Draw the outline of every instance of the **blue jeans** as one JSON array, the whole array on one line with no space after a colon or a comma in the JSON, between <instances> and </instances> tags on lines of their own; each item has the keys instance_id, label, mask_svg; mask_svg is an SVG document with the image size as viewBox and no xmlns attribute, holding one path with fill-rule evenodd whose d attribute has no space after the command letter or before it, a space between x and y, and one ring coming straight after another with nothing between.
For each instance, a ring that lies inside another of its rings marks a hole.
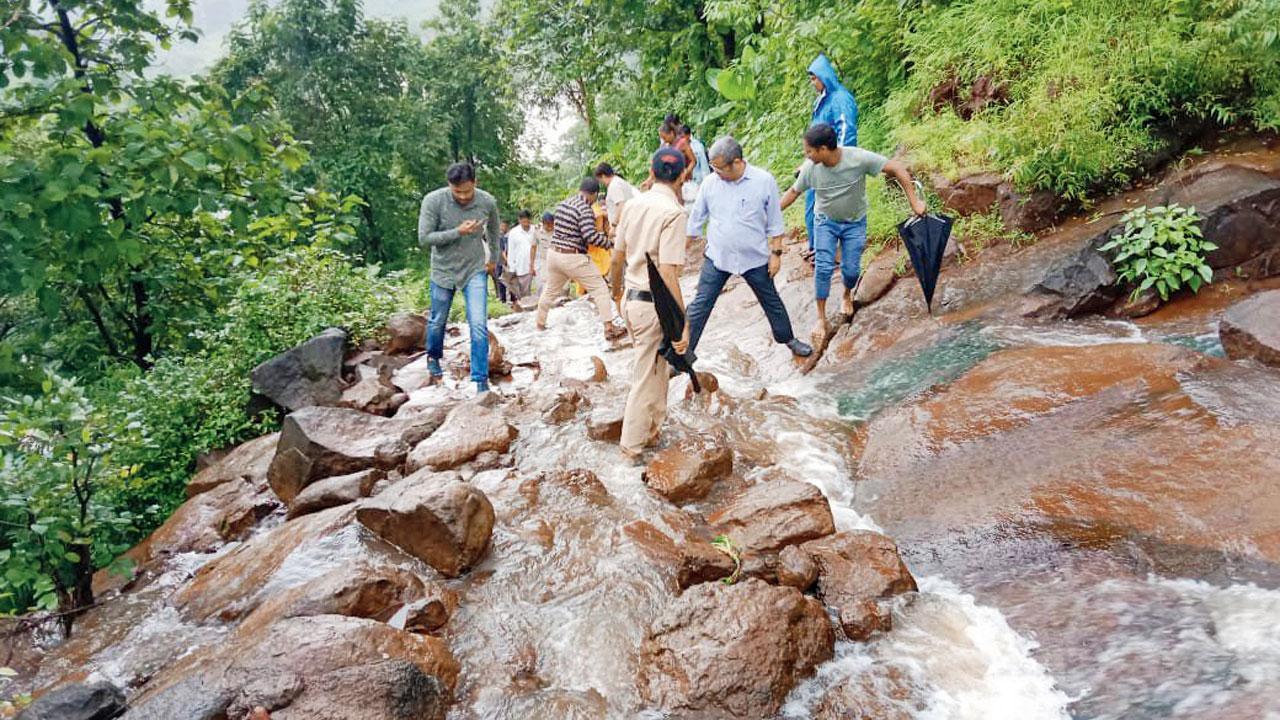
<instances>
[{"instance_id":1,"label":"blue jeans","mask_svg":"<svg viewBox=\"0 0 1280 720\"><path fill-rule=\"evenodd\" d=\"M488 362L487 293L488 273L481 271L472 276L461 289L464 294L467 320L470 332L471 377L474 382L487 384L489 372ZM430 286L431 303L427 332L426 345L428 357L440 360L443 356L444 334L450 308L457 289L442 287L431 281Z\"/></svg>"},{"instance_id":2,"label":"blue jeans","mask_svg":"<svg viewBox=\"0 0 1280 720\"><path fill-rule=\"evenodd\" d=\"M704 258L695 297L686 310L690 327L690 341L687 356L691 362L695 359L694 352L712 310L725 284L732 274L716 268L710 258ZM755 295L770 324L776 342L787 343L794 339L794 333L784 304L768 271L767 264L747 271L742 275Z\"/></svg>"},{"instance_id":3,"label":"blue jeans","mask_svg":"<svg viewBox=\"0 0 1280 720\"><path fill-rule=\"evenodd\" d=\"M815 219L815 297L819 300L828 299L835 262L835 255L838 246L841 254L840 268L844 287L851 291L856 285L860 271L861 257L866 246L867 222L865 217L853 222L833 220L819 213Z\"/></svg>"}]
</instances>

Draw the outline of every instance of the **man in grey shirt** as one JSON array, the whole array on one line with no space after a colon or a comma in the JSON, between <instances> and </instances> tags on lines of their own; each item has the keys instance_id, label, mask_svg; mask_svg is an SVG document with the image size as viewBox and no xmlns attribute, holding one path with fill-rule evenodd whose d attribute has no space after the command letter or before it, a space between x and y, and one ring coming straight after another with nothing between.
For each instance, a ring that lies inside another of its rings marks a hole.
<instances>
[{"instance_id":1,"label":"man in grey shirt","mask_svg":"<svg viewBox=\"0 0 1280 720\"><path fill-rule=\"evenodd\" d=\"M815 293L818 323L813 333L814 342L822 343L830 331L826 316L826 302L829 295L837 249L839 250L841 274L844 287L841 313L847 316L853 315L853 291L859 276L862 255L866 245L868 208L866 182L868 176L882 174L897 181L904 191L915 215L923 215L927 211L924 202L915 194L911 175L902 163L860 148L838 145L835 129L830 125L818 122L804 134L804 152L807 158L794 185L781 198L780 205L784 210L808 190L813 190L815 197L814 229L815 271Z\"/></svg>"},{"instance_id":2,"label":"man in grey shirt","mask_svg":"<svg viewBox=\"0 0 1280 720\"><path fill-rule=\"evenodd\" d=\"M428 193L422 200L418 226L419 245L431 248L430 309L426 341L429 371L434 381L443 377L441 364L445 328L455 292L462 289L470 333L471 373L478 394L488 391L487 277L494 272L495 264L486 260L486 242L490 259L500 257L500 220L496 201L491 194L476 188L474 168L468 163L455 163L447 169L448 186Z\"/></svg>"}]
</instances>

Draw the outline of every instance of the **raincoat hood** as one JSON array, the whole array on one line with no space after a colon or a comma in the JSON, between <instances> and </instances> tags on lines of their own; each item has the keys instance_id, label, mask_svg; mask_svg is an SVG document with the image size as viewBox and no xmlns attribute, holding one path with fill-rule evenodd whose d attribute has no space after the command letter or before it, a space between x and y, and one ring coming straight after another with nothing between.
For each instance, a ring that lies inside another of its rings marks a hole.
<instances>
[{"instance_id":1,"label":"raincoat hood","mask_svg":"<svg viewBox=\"0 0 1280 720\"><path fill-rule=\"evenodd\" d=\"M825 94L834 94L840 90L845 90L838 77L834 68L825 54L819 54L813 61L808 68L808 72L816 77L823 83L825 90Z\"/></svg>"}]
</instances>

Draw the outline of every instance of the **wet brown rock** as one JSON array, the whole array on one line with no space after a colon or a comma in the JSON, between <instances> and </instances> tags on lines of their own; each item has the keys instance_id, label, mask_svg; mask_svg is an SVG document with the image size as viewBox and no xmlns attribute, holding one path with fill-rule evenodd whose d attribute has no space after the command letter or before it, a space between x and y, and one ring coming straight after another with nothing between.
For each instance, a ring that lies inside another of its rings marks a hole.
<instances>
[{"instance_id":1,"label":"wet brown rock","mask_svg":"<svg viewBox=\"0 0 1280 720\"><path fill-rule=\"evenodd\" d=\"M930 699L921 696L920 691L913 689L911 682L899 668L890 666L871 674L861 674L832 686L823 696L814 709L813 720L911 720L927 713Z\"/></svg>"},{"instance_id":2,"label":"wet brown rock","mask_svg":"<svg viewBox=\"0 0 1280 720\"><path fill-rule=\"evenodd\" d=\"M346 526L354 518L354 508L346 506L309 515L287 523L254 537L222 556L202 566L190 581L174 593L171 603L184 617L195 622L205 622L215 618L227 621L238 619L254 609L265 599L265 588L288 557L301 547L314 542Z\"/></svg>"},{"instance_id":3,"label":"wet brown rock","mask_svg":"<svg viewBox=\"0 0 1280 720\"><path fill-rule=\"evenodd\" d=\"M700 537L695 533L690 533L679 539L674 539L646 521L634 521L623 527L624 532L653 559L673 572L678 586L683 589L705 582L711 582L731 576L735 569L734 561L727 555L711 546L709 539Z\"/></svg>"},{"instance_id":4,"label":"wet brown rock","mask_svg":"<svg viewBox=\"0 0 1280 720\"><path fill-rule=\"evenodd\" d=\"M186 552L211 552L227 542L243 539L256 524L279 505L272 493L262 485L255 485L247 480L233 480L219 485L188 500L140 546L131 551L131 557L141 564L157 556Z\"/></svg>"},{"instance_id":5,"label":"wet brown rock","mask_svg":"<svg viewBox=\"0 0 1280 720\"><path fill-rule=\"evenodd\" d=\"M753 578L734 585L708 583L694 586L675 599L655 623L642 648L638 684L643 700L676 717L721 718L765 718L774 716L789 691L818 664L832 657L834 636L821 604L792 588L774 587Z\"/></svg>"},{"instance_id":6,"label":"wet brown rock","mask_svg":"<svg viewBox=\"0 0 1280 720\"><path fill-rule=\"evenodd\" d=\"M854 296L855 307L861 307L869 305L885 295L893 285L896 280L895 270L898 257L898 252L886 249L873 259L867 267L862 271Z\"/></svg>"},{"instance_id":7,"label":"wet brown rock","mask_svg":"<svg viewBox=\"0 0 1280 720\"><path fill-rule=\"evenodd\" d=\"M561 391L548 403L543 407L542 416L546 423L557 425L567 422L577 415L579 408L583 403L584 399L582 395L578 390L570 388Z\"/></svg>"},{"instance_id":8,"label":"wet brown rock","mask_svg":"<svg viewBox=\"0 0 1280 720\"><path fill-rule=\"evenodd\" d=\"M707 520L717 534L724 534L748 553L776 553L786 546L820 538L835 532L834 523L829 504L820 491L809 483L781 479L765 482L751 487L708 516Z\"/></svg>"},{"instance_id":9,"label":"wet brown rock","mask_svg":"<svg viewBox=\"0 0 1280 720\"><path fill-rule=\"evenodd\" d=\"M1160 307L1161 300L1158 294L1153 290L1147 290L1134 298L1127 294L1122 297L1117 301L1113 310L1113 314L1120 317L1135 318L1146 317Z\"/></svg>"},{"instance_id":10,"label":"wet brown rock","mask_svg":"<svg viewBox=\"0 0 1280 720\"><path fill-rule=\"evenodd\" d=\"M794 587L802 591L808 590L817 580L819 569L812 557L797 546L791 545L782 549L778 556L776 575L779 584Z\"/></svg>"},{"instance_id":11,"label":"wet brown rock","mask_svg":"<svg viewBox=\"0 0 1280 720\"><path fill-rule=\"evenodd\" d=\"M480 560L487 548L495 519L493 507L483 492L468 483L458 482L439 483L434 476L415 475L397 483L363 505L357 510L357 519L377 535L427 563L446 576L457 577Z\"/></svg>"},{"instance_id":12,"label":"wet brown rock","mask_svg":"<svg viewBox=\"0 0 1280 720\"><path fill-rule=\"evenodd\" d=\"M279 438L279 433L272 433L246 442L236 447L199 471L191 478L186 487L186 496L190 498L212 489L221 484L234 479L246 479L256 484L264 481Z\"/></svg>"},{"instance_id":13,"label":"wet brown rock","mask_svg":"<svg viewBox=\"0 0 1280 720\"><path fill-rule=\"evenodd\" d=\"M617 443L620 439L625 412L625 406L618 401L593 408L588 418L586 428L588 437L594 440Z\"/></svg>"},{"instance_id":14,"label":"wet brown rock","mask_svg":"<svg viewBox=\"0 0 1280 720\"><path fill-rule=\"evenodd\" d=\"M392 469L404 461L410 446L401 438L407 426L403 423L345 408L310 407L291 414L285 418L275 454L267 474L272 488L283 501L291 503L307 485L324 478L352 473L370 468Z\"/></svg>"},{"instance_id":15,"label":"wet brown rock","mask_svg":"<svg viewBox=\"0 0 1280 720\"><path fill-rule=\"evenodd\" d=\"M362 562L337 568L315 579L272 596L245 618L238 629L241 634L255 634L277 621L285 618L327 615L340 615L385 621L404 605L422 599L426 591L421 580L406 571L386 566L373 566Z\"/></svg>"},{"instance_id":16,"label":"wet brown rock","mask_svg":"<svg viewBox=\"0 0 1280 720\"><path fill-rule=\"evenodd\" d=\"M1257 294L1233 306L1225 313L1220 323L1219 332L1224 349L1231 359L1250 358L1271 366L1280 367L1280 289Z\"/></svg>"},{"instance_id":17,"label":"wet brown rock","mask_svg":"<svg viewBox=\"0 0 1280 720\"><path fill-rule=\"evenodd\" d=\"M892 540L878 533L867 531L852 531L805 543L799 548L812 558L818 569L818 594L826 604L838 610L842 628L851 640L864 640L877 630L888 631L891 626L891 612L883 601L896 595L916 591L917 587L914 579L902 561Z\"/></svg>"},{"instance_id":18,"label":"wet brown rock","mask_svg":"<svg viewBox=\"0 0 1280 720\"><path fill-rule=\"evenodd\" d=\"M696 435L685 438L656 454L645 469L644 478L647 485L673 503L680 504L705 498L716 481L730 474L733 468L733 454L725 439L704 435Z\"/></svg>"},{"instance_id":19,"label":"wet brown rock","mask_svg":"<svg viewBox=\"0 0 1280 720\"><path fill-rule=\"evenodd\" d=\"M999 209L1003 223L1008 228L1030 233L1034 233L1051 227L1057 219L1058 209L1058 198L1052 192L1041 190L1025 193L1013 189L1011 185L1005 184L1000 187Z\"/></svg>"},{"instance_id":20,"label":"wet brown rock","mask_svg":"<svg viewBox=\"0 0 1280 720\"><path fill-rule=\"evenodd\" d=\"M394 314L388 320L386 329L388 337L384 350L388 353L409 353L424 350L425 346L426 318L420 313L403 312Z\"/></svg>"},{"instance_id":21,"label":"wet brown rock","mask_svg":"<svg viewBox=\"0 0 1280 720\"><path fill-rule=\"evenodd\" d=\"M215 720L230 717L229 712L260 706L269 711L272 720L384 720L392 717L443 720L460 670L444 642L436 638L397 631L377 621L332 615L283 619L260 633L238 633L229 640L197 652L162 673L133 701L126 720Z\"/></svg>"},{"instance_id":22,"label":"wet brown rock","mask_svg":"<svg viewBox=\"0 0 1280 720\"><path fill-rule=\"evenodd\" d=\"M959 215L964 216L986 212L996 204L999 198L999 189L1004 180L999 174L985 173L964 177L952 182L941 176L935 177L935 191L941 199L945 208Z\"/></svg>"},{"instance_id":23,"label":"wet brown rock","mask_svg":"<svg viewBox=\"0 0 1280 720\"><path fill-rule=\"evenodd\" d=\"M371 469L350 474L320 480L306 487L289 506L288 517L292 519L322 510L354 502L371 494L374 486L386 476L382 470Z\"/></svg>"},{"instance_id":24,"label":"wet brown rock","mask_svg":"<svg viewBox=\"0 0 1280 720\"><path fill-rule=\"evenodd\" d=\"M335 405L341 398L341 368L347 337L345 330L330 328L319 335L255 367L251 373L254 391L266 397L276 404L291 411L318 405Z\"/></svg>"},{"instance_id":25,"label":"wet brown rock","mask_svg":"<svg viewBox=\"0 0 1280 720\"><path fill-rule=\"evenodd\" d=\"M458 607L459 598L456 592L443 588L437 588L428 592L428 596L409 604L406 609L404 620L404 629L409 632L432 633L445 626Z\"/></svg>"},{"instance_id":26,"label":"wet brown rock","mask_svg":"<svg viewBox=\"0 0 1280 720\"><path fill-rule=\"evenodd\" d=\"M492 451L502 454L507 452L516 436L516 431L507 421L501 411L478 402L459 404L450 412L442 425L429 437L417 445L408 456L406 468L410 473L422 468L441 470L455 468L475 458L483 452Z\"/></svg>"},{"instance_id":27,"label":"wet brown rock","mask_svg":"<svg viewBox=\"0 0 1280 720\"><path fill-rule=\"evenodd\" d=\"M390 416L408 400L408 395L402 392L388 381L378 377L365 377L343 391L341 400L337 403L339 407L344 407L381 416Z\"/></svg>"}]
</instances>

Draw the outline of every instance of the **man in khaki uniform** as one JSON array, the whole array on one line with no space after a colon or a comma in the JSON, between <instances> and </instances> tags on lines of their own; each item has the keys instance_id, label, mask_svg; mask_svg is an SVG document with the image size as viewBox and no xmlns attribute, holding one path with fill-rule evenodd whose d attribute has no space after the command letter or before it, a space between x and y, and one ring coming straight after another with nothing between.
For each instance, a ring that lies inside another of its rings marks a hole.
<instances>
[{"instance_id":1,"label":"man in khaki uniform","mask_svg":"<svg viewBox=\"0 0 1280 720\"><path fill-rule=\"evenodd\" d=\"M651 257L682 310L685 306L678 281L685 259L685 228L688 216L679 198L678 180L684 173L685 161L681 152L672 148L662 148L653 156L652 165L655 182L648 191L628 201L621 214L617 229L611 279L615 302L623 302L623 314L634 338L635 354L630 390L627 399L620 445L623 453L633 458L657 440L666 414L669 374L667 361L658 354L663 336L652 298L646 256ZM680 354L687 350L687 340L679 340L672 346Z\"/></svg>"}]
</instances>

